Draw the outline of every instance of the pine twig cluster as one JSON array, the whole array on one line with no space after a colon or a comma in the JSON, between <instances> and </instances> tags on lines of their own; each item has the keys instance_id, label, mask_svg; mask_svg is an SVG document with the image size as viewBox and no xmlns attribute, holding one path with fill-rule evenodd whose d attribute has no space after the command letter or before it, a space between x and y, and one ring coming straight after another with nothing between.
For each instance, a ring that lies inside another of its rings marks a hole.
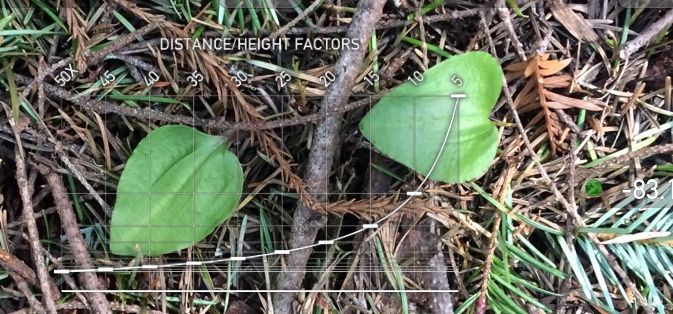
<instances>
[{"instance_id":1,"label":"pine twig cluster","mask_svg":"<svg viewBox=\"0 0 673 314\"><path fill-rule=\"evenodd\" d=\"M532 124L544 118L551 148L555 152L561 150L567 150L569 146L565 142L570 129L563 124L555 110L561 110L574 108L592 111L601 111L604 106L599 100L582 100L563 95L551 90L570 89L573 83L573 76L561 71L570 64L571 59L556 60L550 58L550 53L533 55L528 61L512 64L506 67L508 80L524 78L528 80L525 85L514 99L514 104L519 113L531 112L541 107L542 111L532 119Z\"/></svg>"}]
</instances>

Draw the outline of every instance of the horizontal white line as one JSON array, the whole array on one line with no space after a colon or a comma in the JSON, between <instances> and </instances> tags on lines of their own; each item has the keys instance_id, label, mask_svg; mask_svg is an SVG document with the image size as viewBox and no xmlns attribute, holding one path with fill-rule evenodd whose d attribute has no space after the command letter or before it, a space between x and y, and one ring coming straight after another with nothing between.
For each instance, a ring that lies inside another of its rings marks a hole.
<instances>
[{"instance_id":1,"label":"horizontal white line","mask_svg":"<svg viewBox=\"0 0 673 314\"><path fill-rule=\"evenodd\" d=\"M70 273L70 270L64 269L56 269L52 272L54 272L54 274L66 274Z\"/></svg>"},{"instance_id":2,"label":"horizontal white line","mask_svg":"<svg viewBox=\"0 0 673 314\"><path fill-rule=\"evenodd\" d=\"M246 257L240 256L233 256L229 258L232 261L245 261L246 259Z\"/></svg>"},{"instance_id":3,"label":"horizontal white line","mask_svg":"<svg viewBox=\"0 0 673 314\"><path fill-rule=\"evenodd\" d=\"M465 98L466 96L466 94L462 93L457 93L455 94L450 94L450 97L455 99L458 98Z\"/></svg>"},{"instance_id":4,"label":"horizontal white line","mask_svg":"<svg viewBox=\"0 0 673 314\"><path fill-rule=\"evenodd\" d=\"M112 267L99 267L97 270L97 272L113 272L114 270L114 268Z\"/></svg>"},{"instance_id":5,"label":"horizontal white line","mask_svg":"<svg viewBox=\"0 0 673 314\"><path fill-rule=\"evenodd\" d=\"M202 265L202 262L198 261L187 261L185 264L185 265L190 266L198 266Z\"/></svg>"},{"instance_id":6,"label":"horizontal white line","mask_svg":"<svg viewBox=\"0 0 673 314\"><path fill-rule=\"evenodd\" d=\"M421 196L422 194L422 192L418 191L410 191L406 192L406 195L409 196Z\"/></svg>"},{"instance_id":7,"label":"horizontal white line","mask_svg":"<svg viewBox=\"0 0 673 314\"><path fill-rule=\"evenodd\" d=\"M334 244L334 240L319 240L318 243L320 245L332 245Z\"/></svg>"},{"instance_id":8,"label":"horizontal white line","mask_svg":"<svg viewBox=\"0 0 673 314\"><path fill-rule=\"evenodd\" d=\"M370 224L363 224L362 227L364 229L374 229L378 228L378 224L374 223Z\"/></svg>"},{"instance_id":9,"label":"horizontal white line","mask_svg":"<svg viewBox=\"0 0 673 314\"><path fill-rule=\"evenodd\" d=\"M217 94L209 93L200 93L190 94L188 97L183 94L173 94L167 93L162 95L174 97L182 97L186 99L189 98L196 98L200 96L209 97L217 97ZM419 98L432 96L433 97L439 97L443 96L446 97L446 94L436 93L426 94L419 96L417 97ZM96 96L100 96L107 99L114 97L103 93L90 93L91 97ZM353 97L361 100L370 96L364 95L354 95ZM280 94L268 93L269 96L288 96L288 94ZM308 99L316 99L320 100L318 96L313 96L309 97L307 96ZM151 100L152 96L146 95L148 100L140 100L145 101ZM396 96L399 97L408 98L411 96Z\"/></svg>"},{"instance_id":10,"label":"horizontal white line","mask_svg":"<svg viewBox=\"0 0 673 314\"><path fill-rule=\"evenodd\" d=\"M285 255L290 254L290 250L276 250L275 249L274 254Z\"/></svg>"},{"instance_id":11,"label":"horizontal white line","mask_svg":"<svg viewBox=\"0 0 673 314\"><path fill-rule=\"evenodd\" d=\"M320 267L296 268L289 269L285 268L277 267L276 268L268 269L267 272L297 272L301 271L303 272L320 271L325 269ZM431 268L411 269L408 269L402 266L402 270L406 273L423 273L434 274L438 272L435 269ZM364 271L372 273L383 273L386 271L382 268L358 268L358 271ZM331 270L335 273L345 273L352 272L352 269L348 268L338 269ZM172 272L178 273L182 272L186 272L189 270L186 268L182 268L184 269L170 270ZM239 270L239 272L248 273L259 273L256 271L243 271ZM70 273L81 273L81 271L77 270L71 270ZM130 272L117 269L115 269L114 272ZM97 272L97 270L88 270L87 272ZM133 270L140 272L143 270Z\"/></svg>"},{"instance_id":12,"label":"horizontal white line","mask_svg":"<svg viewBox=\"0 0 673 314\"><path fill-rule=\"evenodd\" d=\"M141 268L144 269L157 269L158 267L158 265L142 265Z\"/></svg>"},{"instance_id":13,"label":"horizontal white line","mask_svg":"<svg viewBox=\"0 0 673 314\"><path fill-rule=\"evenodd\" d=\"M457 290L368 290L364 289L358 290L344 290L340 289L334 290L260 290L196 290L187 289L183 290L62 290L63 293L163 293L161 292L168 293L299 293L306 292L329 293L358 293L362 292L379 293L398 293L402 292L409 293L454 293L459 291Z\"/></svg>"}]
</instances>

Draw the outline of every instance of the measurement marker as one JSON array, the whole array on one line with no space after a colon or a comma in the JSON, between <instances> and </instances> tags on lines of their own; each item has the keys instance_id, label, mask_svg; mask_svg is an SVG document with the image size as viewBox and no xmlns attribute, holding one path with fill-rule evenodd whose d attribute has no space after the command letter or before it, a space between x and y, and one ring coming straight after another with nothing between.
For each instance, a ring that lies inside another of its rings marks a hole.
<instances>
[{"instance_id":1,"label":"measurement marker","mask_svg":"<svg viewBox=\"0 0 673 314\"><path fill-rule=\"evenodd\" d=\"M157 269L158 267L158 265L142 265L141 268L144 269Z\"/></svg>"}]
</instances>

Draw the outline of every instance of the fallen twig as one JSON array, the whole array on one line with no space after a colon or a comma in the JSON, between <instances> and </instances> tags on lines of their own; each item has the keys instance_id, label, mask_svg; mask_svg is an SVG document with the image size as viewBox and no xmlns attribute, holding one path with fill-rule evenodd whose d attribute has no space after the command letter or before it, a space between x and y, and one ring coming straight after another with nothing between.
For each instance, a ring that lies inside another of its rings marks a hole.
<instances>
[{"instance_id":1,"label":"fallen twig","mask_svg":"<svg viewBox=\"0 0 673 314\"><path fill-rule=\"evenodd\" d=\"M146 309L146 308L141 306L129 304L122 304L118 302L110 302L110 308L114 311L129 313L137 313L158 314L163 313L159 311ZM88 309L86 305L80 302L72 301L73 302L62 303L57 305L57 309L61 311L72 310L83 310ZM11 314L27 314L31 313L30 309L24 309L12 312Z\"/></svg>"},{"instance_id":2,"label":"fallen twig","mask_svg":"<svg viewBox=\"0 0 673 314\"><path fill-rule=\"evenodd\" d=\"M28 232L29 241L34 264L36 268L39 285L43 293L42 297L42 301L46 307L46 311L51 314L56 313L55 302L54 304L55 297L59 294L48 273L42 252L43 248L41 244L36 222L34 216L34 211L31 196L31 189L29 186L24 153L21 147L21 140L19 128L12 118L10 110L6 106L2 106L5 110L9 123L12 128L17 145L15 149L16 180L18 185L21 199L23 204L22 209L22 217Z\"/></svg>"},{"instance_id":3,"label":"fallen twig","mask_svg":"<svg viewBox=\"0 0 673 314\"><path fill-rule=\"evenodd\" d=\"M498 232L501 221L501 216L498 212L495 219L493 223L493 228L491 232L492 236L489 243L488 253L484 262L484 267L482 271L482 276L483 276L479 293L479 296L475 304L475 313L482 314L486 312L487 306L487 299L488 287L493 260L497 246Z\"/></svg>"},{"instance_id":4,"label":"fallen twig","mask_svg":"<svg viewBox=\"0 0 673 314\"><path fill-rule=\"evenodd\" d=\"M507 31L510 36L510 39L518 55L521 60L526 61L527 59L525 52L523 50L523 46L519 39L517 34L512 23L509 10L504 0L498 0L496 3L496 10L500 18L504 24Z\"/></svg>"},{"instance_id":5,"label":"fallen twig","mask_svg":"<svg viewBox=\"0 0 673 314\"><path fill-rule=\"evenodd\" d=\"M94 64L99 62L106 56L111 53L120 49L134 41L138 37L146 34L154 30L160 24L156 23L152 23L145 26L132 33L122 36L112 44L109 45L98 51L94 52L88 51L84 53L88 65ZM19 99L26 99L31 90L37 85L42 84L46 76L54 73L58 69L67 65L73 61L73 57L68 57L52 65L45 71L43 71L36 77L28 83L26 88L21 92Z\"/></svg>"},{"instance_id":6,"label":"fallen twig","mask_svg":"<svg viewBox=\"0 0 673 314\"><path fill-rule=\"evenodd\" d=\"M305 20L308 15L320 6L324 2L320 0L321 1L315 1L303 11L299 15L289 22L284 25L279 29L268 36L271 39L278 38L276 37L282 36L291 28L295 25L300 21Z\"/></svg>"},{"instance_id":7,"label":"fallen twig","mask_svg":"<svg viewBox=\"0 0 673 314\"><path fill-rule=\"evenodd\" d=\"M362 64L369 40L382 11L385 0L372 0L370 1L360 1L346 37L359 40L362 44L358 50L347 50L342 53L334 67L336 79L328 88L322 101L321 108L323 115L345 105L354 84L354 80ZM318 202L327 202L328 182L329 174L331 170L341 123L341 113L327 117L319 122L315 130L308 161L307 170L304 180L308 186L308 190ZM301 204L297 208L294 214L290 243L290 248L300 248L313 243L319 230L326 224L326 216ZM305 271L288 271L280 273L275 284L279 290L295 290L299 288L303 280ZM292 313L294 293L276 293L273 299L274 313ZM311 252L310 248L295 252L287 257L287 269L304 269Z\"/></svg>"},{"instance_id":8,"label":"fallen twig","mask_svg":"<svg viewBox=\"0 0 673 314\"><path fill-rule=\"evenodd\" d=\"M22 200L23 206L22 216L28 232L33 259L37 272L38 279L43 295L42 300L48 313L56 313L56 307L54 302L55 298L54 292L52 288L51 280L42 254L42 246L40 242L39 234L34 216L33 206L28 185L25 161L17 148L15 153L16 173L16 178L20 191L20 195Z\"/></svg>"},{"instance_id":9,"label":"fallen twig","mask_svg":"<svg viewBox=\"0 0 673 314\"><path fill-rule=\"evenodd\" d=\"M25 279L21 276L17 274L12 271L7 271L12 278L17 286L17 287L26 298L31 308L35 313L42 314L46 313L45 309L39 301L32 292L28 284Z\"/></svg>"},{"instance_id":10,"label":"fallen twig","mask_svg":"<svg viewBox=\"0 0 673 314\"><path fill-rule=\"evenodd\" d=\"M7 251L0 249L0 266L6 270L13 272L24 279L30 284L34 286L39 286L38 282L37 277L34 271L27 265L22 261Z\"/></svg>"},{"instance_id":11,"label":"fallen twig","mask_svg":"<svg viewBox=\"0 0 673 314\"><path fill-rule=\"evenodd\" d=\"M666 14L656 21L651 24L639 35L635 38L626 43L625 47L620 51L619 55L621 59L628 59L632 54L651 42L661 31L669 27L673 24L673 9L671 9L666 12Z\"/></svg>"},{"instance_id":12,"label":"fallen twig","mask_svg":"<svg viewBox=\"0 0 673 314\"><path fill-rule=\"evenodd\" d=\"M568 185L571 187L576 187L576 167L575 145L577 137L576 133L571 135L570 143L571 147L569 154L570 158L568 165L569 173L567 179ZM570 275L564 280L562 281L560 294L558 310L559 313L565 313L565 309L567 305L567 299L565 296L571 287L572 281ZM568 212L566 214L566 230L574 230L575 228L574 221ZM575 240L574 232L566 232L565 237L566 243L569 247L572 246ZM569 188L568 191L569 201L574 204L576 201L574 188Z\"/></svg>"},{"instance_id":13,"label":"fallen twig","mask_svg":"<svg viewBox=\"0 0 673 314\"><path fill-rule=\"evenodd\" d=\"M142 108L134 108L122 106L116 103L107 101L101 101L83 97L76 98L66 90L44 82L43 86L45 93L50 96L59 98L73 103L85 110L101 114L112 113L125 116L164 122L189 125L219 130L267 130L304 124L318 121L328 116L336 115L362 107L370 105L372 100L378 99L387 93L389 90L383 90L378 94L365 99L342 105L337 108L331 108L327 113L320 112L290 119L281 119L269 121L257 122L240 122L236 123L227 121L223 119L203 119L196 117L173 114L168 114L148 107ZM24 83L30 82L30 78L16 73L15 77L17 82Z\"/></svg>"},{"instance_id":14,"label":"fallen twig","mask_svg":"<svg viewBox=\"0 0 673 314\"><path fill-rule=\"evenodd\" d=\"M93 268L93 264L90 257L80 230L69 199L62 181L58 174L49 171L46 167L42 167L41 172L45 175L57 208L62 226L68 241L71 251L75 258L76 263L80 266L86 268ZM92 292L86 294L93 308L96 313L110 313L109 304L104 294L100 292ZM86 289L91 290L101 290L98 283L98 279L94 273L90 272L84 272L79 275L80 280Z\"/></svg>"},{"instance_id":15,"label":"fallen twig","mask_svg":"<svg viewBox=\"0 0 673 314\"><path fill-rule=\"evenodd\" d=\"M437 22L463 18L473 16L484 10L484 8L477 8L473 9L450 11L446 13L423 17L423 23L435 23ZM287 35L313 34L324 34L343 33L349 31L351 25L346 25L342 26L324 27L318 28L312 27L293 28L287 31ZM413 21L405 20L394 20L390 21L384 21L373 26L375 30L402 27L416 23L418 21L412 20Z\"/></svg>"}]
</instances>

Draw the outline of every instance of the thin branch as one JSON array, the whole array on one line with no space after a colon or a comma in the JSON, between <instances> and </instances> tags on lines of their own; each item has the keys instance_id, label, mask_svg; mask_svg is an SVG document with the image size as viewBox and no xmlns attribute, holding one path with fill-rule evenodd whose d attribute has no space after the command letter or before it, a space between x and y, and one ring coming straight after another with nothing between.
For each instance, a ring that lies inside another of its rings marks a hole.
<instances>
[{"instance_id":1,"label":"thin branch","mask_svg":"<svg viewBox=\"0 0 673 314\"><path fill-rule=\"evenodd\" d=\"M34 210L28 185L25 161L17 148L15 153L16 173L16 179L18 184L23 205L23 219L28 232L33 259L37 272L38 281L43 294L42 299L48 313L52 314L56 314L56 306L54 302L54 291L52 291L51 279L48 272L42 253L42 246L40 242L40 238L36 222L34 218Z\"/></svg>"},{"instance_id":2,"label":"thin branch","mask_svg":"<svg viewBox=\"0 0 673 314\"><path fill-rule=\"evenodd\" d=\"M139 313L156 314L160 314L163 312L154 310L147 309L143 306L136 305L130 304L125 304L117 302L111 302L110 307L113 311L128 313ZM87 309L86 305L80 302L76 301L70 301L72 302L62 303L57 305L57 309L64 312L68 311L83 310ZM11 314L28 314L32 312L28 309L24 309L12 312Z\"/></svg>"},{"instance_id":3,"label":"thin branch","mask_svg":"<svg viewBox=\"0 0 673 314\"><path fill-rule=\"evenodd\" d=\"M87 59L87 65L95 64L101 61L107 55L124 47L134 41L140 36L144 35L152 31L158 27L160 23L151 23L139 29L135 32L127 34L114 41L115 42L96 52L87 51L83 54ZM26 99L31 90L37 85L42 84L46 76L53 74L56 70L65 66L73 62L73 57L68 57L52 65L47 70L40 73L34 78L22 92L19 99Z\"/></svg>"},{"instance_id":4,"label":"thin branch","mask_svg":"<svg viewBox=\"0 0 673 314\"><path fill-rule=\"evenodd\" d=\"M17 287L26 298L32 310L36 313L41 314L47 313L42 305L32 292L28 284L25 279L21 276L17 274L12 271L8 271L9 275L14 280Z\"/></svg>"},{"instance_id":5,"label":"thin branch","mask_svg":"<svg viewBox=\"0 0 673 314\"><path fill-rule=\"evenodd\" d=\"M30 284L34 286L38 286L38 280L36 275L34 271L27 265L23 261L19 259L9 252L5 250L0 249L0 266L6 270L13 272L17 275L26 280Z\"/></svg>"},{"instance_id":6,"label":"thin branch","mask_svg":"<svg viewBox=\"0 0 673 314\"><path fill-rule=\"evenodd\" d=\"M575 196L576 174L576 167L575 144L578 132L571 134L570 142L570 151L569 149L570 159L568 162L569 171L567 181L569 187L568 192L569 199L571 203L575 204L576 200ZM572 280L569 275L565 280L562 281L560 293L562 296L559 297L560 301L559 300L558 311L560 313L565 313L565 309L567 306L567 302L566 293L571 289ZM566 214L566 230L565 237L566 243L569 247L572 246L575 240L574 232L571 231L575 229L574 221L568 212Z\"/></svg>"},{"instance_id":7,"label":"thin branch","mask_svg":"<svg viewBox=\"0 0 673 314\"><path fill-rule=\"evenodd\" d=\"M498 0L496 3L496 10L500 18L504 24L506 29L510 36L510 39L519 57L522 61L526 61L527 59L525 52L524 52L522 43L520 41L512 23L509 10L504 0Z\"/></svg>"},{"instance_id":8,"label":"thin branch","mask_svg":"<svg viewBox=\"0 0 673 314\"><path fill-rule=\"evenodd\" d=\"M136 108L126 107L113 102L97 100L85 97L76 97L66 90L47 83L42 84L45 93L50 96L71 102L84 110L102 114L112 113L129 117L139 118L145 120L159 121L167 123L172 123L196 126L218 130L244 130L255 131L275 129L304 124L318 121L328 116L338 115L361 107L368 106L372 101L380 98L390 90L383 90L378 94L365 99L342 105L337 108L331 108L328 113L320 112L290 119L281 119L259 122L237 122L237 123L226 121L222 118L214 119L203 119L196 117L173 114L168 114L148 107L142 108ZM17 82L22 83L26 83L30 82L30 78L16 73L15 77Z\"/></svg>"},{"instance_id":9,"label":"thin branch","mask_svg":"<svg viewBox=\"0 0 673 314\"><path fill-rule=\"evenodd\" d=\"M46 307L46 311L51 314L56 313L56 309L54 301L59 294L49 275L42 252L43 248L41 244L36 222L34 216L34 211L31 196L31 187L30 189L26 168L25 157L22 145L19 128L12 118L10 109L3 103L2 103L17 144L15 148L16 181L19 188L19 193L23 204L22 209L22 217L28 232L29 241L34 264L37 270L37 277L42 293L43 302Z\"/></svg>"},{"instance_id":10,"label":"thin branch","mask_svg":"<svg viewBox=\"0 0 673 314\"><path fill-rule=\"evenodd\" d=\"M479 296L475 304L475 313L480 314L485 314L487 307L487 299L488 287L490 278L490 274L494 256L497 247L498 231L500 225L501 219L500 213L496 213L496 216L491 234L492 236L490 240L488 251L482 272L482 281L479 293Z\"/></svg>"},{"instance_id":11,"label":"thin branch","mask_svg":"<svg viewBox=\"0 0 673 314\"><path fill-rule=\"evenodd\" d=\"M279 29L268 36L271 39L278 38L276 37L282 36L291 28L295 25L300 21L305 20L308 15L320 6L323 2L323 0L319 0L313 2L313 3L292 20L284 25Z\"/></svg>"},{"instance_id":12,"label":"thin branch","mask_svg":"<svg viewBox=\"0 0 673 314\"><path fill-rule=\"evenodd\" d=\"M639 35L635 38L626 43L625 47L620 51L619 55L621 59L628 59L632 54L648 44L660 33L665 29L669 28L673 23L673 9L671 9L666 12L666 14L656 21L651 24Z\"/></svg>"}]
</instances>

